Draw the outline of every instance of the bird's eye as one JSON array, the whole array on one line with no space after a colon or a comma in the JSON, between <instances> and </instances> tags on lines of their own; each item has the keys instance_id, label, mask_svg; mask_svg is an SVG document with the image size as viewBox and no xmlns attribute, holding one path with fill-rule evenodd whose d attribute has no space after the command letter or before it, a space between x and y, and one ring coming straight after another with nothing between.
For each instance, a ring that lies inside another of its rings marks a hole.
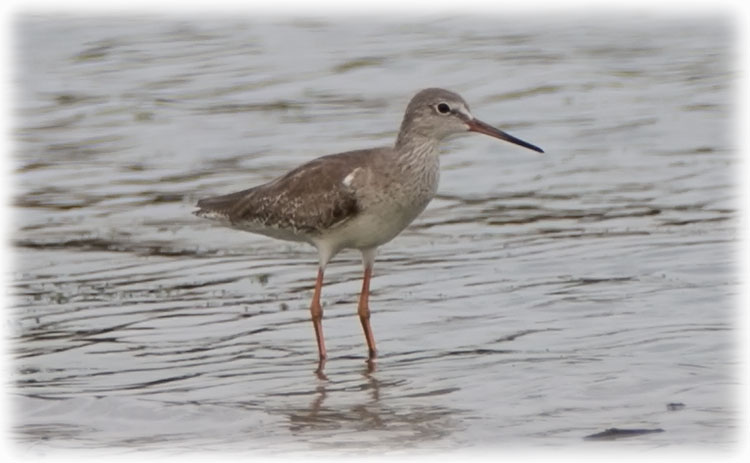
<instances>
[{"instance_id":1,"label":"bird's eye","mask_svg":"<svg viewBox=\"0 0 750 463\"><path fill-rule=\"evenodd\" d=\"M445 103L439 103L436 108L439 113L444 115L450 113L451 109L449 105Z\"/></svg>"}]
</instances>

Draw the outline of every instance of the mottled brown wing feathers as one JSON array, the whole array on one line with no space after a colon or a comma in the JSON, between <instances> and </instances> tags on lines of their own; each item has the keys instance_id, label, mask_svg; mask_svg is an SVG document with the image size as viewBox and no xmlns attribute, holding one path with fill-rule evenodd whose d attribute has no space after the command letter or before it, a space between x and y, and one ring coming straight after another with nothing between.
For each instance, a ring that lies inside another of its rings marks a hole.
<instances>
[{"instance_id":1,"label":"mottled brown wing feathers","mask_svg":"<svg viewBox=\"0 0 750 463\"><path fill-rule=\"evenodd\" d=\"M235 204L254 189L249 189L237 192L220 196L205 198L198 201L197 205L201 210L213 212L222 215L229 215L230 211Z\"/></svg>"},{"instance_id":2,"label":"mottled brown wing feathers","mask_svg":"<svg viewBox=\"0 0 750 463\"><path fill-rule=\"evenodd\" d=\"M278 179L251 189L216 197L204 199L198 202L198 215L217 215L225 217L233 224L252 222L265 227L281 228L312 233L327 229L356 215L359 211L355 192L343 183L344 178L356 168L364 164L367 153L360 151L337 154L316 159L293 170Z\"/></svg>"}]
</instances>

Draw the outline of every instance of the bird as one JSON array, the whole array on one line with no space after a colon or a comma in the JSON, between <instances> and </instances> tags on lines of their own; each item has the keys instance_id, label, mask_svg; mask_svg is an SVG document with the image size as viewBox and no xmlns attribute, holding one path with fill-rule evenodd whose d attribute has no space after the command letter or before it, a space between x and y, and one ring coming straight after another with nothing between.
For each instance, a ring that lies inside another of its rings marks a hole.
<instances>
[{"instance_id":1,"label":"bird","mask_svg":"<svg viewBox=\"0 0 750 463\"><path fill-rule=\"evenodd\" d=\"M377 249L392 240L421 214L437 193L440 167L438 145L447 137L473 132L490 136L541 153L545 152L541 148L517 138L474 117L464 99L455 92L439 88L427 88L416 93L407 105L395 143L391 146L357 150L323 156L312 160L267 183L240 191L199 200L194 214L232 228L282 240L308 243L318 250L318 269L310 307L310 314L316 338L319 362L323 363L327 356L322 324L323 316L321 297L325 270L331 259L344 249L355 249L361 253L363 268L362 286L358 303L358 313L368 350L368 361L373 361L378 354L371 326L369 300L370 286Z\"/></svg>"}]
</instances>

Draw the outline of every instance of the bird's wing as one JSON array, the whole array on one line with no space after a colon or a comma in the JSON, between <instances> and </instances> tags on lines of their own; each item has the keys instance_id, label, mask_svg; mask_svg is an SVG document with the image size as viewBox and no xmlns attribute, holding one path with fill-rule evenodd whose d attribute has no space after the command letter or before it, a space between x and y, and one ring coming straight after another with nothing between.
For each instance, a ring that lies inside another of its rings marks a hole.
<instances>
[{"instance_id":1,"label":"bird's wing","mask_svg":"<svg viewBox=\"0 0 750 463\"><path fill-rule=\"evenodd\" d=\"M219 217L229 220L232 224L253 223L263 227L278 228L313 233L333 227L353 217L360 211L355 190L345 180L354 170L365 165L368 157L373 154L371 150L363 150L325 156L309 162L268 183L249 189L221 196L207 198L199 201L197 215L209 217Z\"/></svg>"}]
</instances>

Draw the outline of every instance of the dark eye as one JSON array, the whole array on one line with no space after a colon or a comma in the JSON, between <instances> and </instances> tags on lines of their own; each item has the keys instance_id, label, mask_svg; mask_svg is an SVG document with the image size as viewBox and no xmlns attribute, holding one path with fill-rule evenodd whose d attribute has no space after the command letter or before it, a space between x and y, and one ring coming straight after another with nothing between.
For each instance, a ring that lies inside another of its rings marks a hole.
<instances>
[{"instance_id":1,"label":"dark eye","mask_svg":"<svg viewBox=\"0 0 750 463\"><path fill-rule=\"evenodd\" d=\"M437 111L441 114L446 114L450 113L451 109L449 105L445 103L441 103L437 105Z\"/></svg>"}]
</instances>

